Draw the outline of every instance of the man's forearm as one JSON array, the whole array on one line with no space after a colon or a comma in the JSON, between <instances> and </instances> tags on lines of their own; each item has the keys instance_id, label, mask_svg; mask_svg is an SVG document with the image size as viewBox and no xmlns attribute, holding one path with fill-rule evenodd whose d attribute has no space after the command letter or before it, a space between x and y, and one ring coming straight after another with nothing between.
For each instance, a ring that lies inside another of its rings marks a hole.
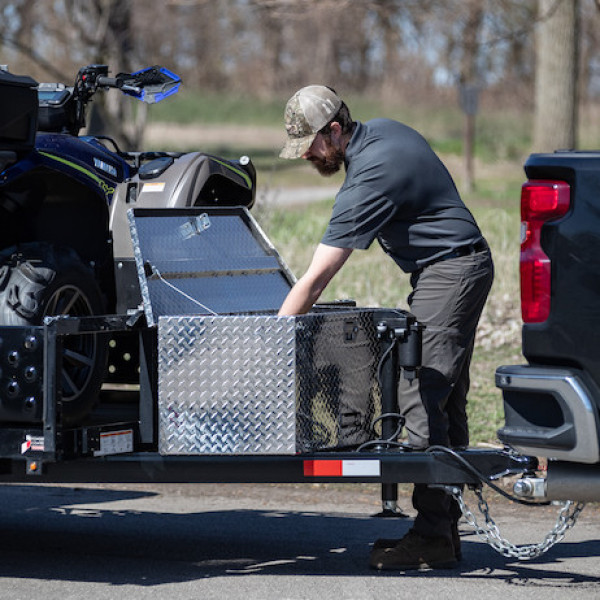
<instances>
[{"instance_id":1,"label":"man's forearm","mask_svg":"<svg viewBox=\"0 0 600 600\"><path fill-rule=\"evenodd\" d=\"M279 311L279 316L284 316L302 314L307 313L318 299L320 295L320 290L313 287L305 278L301 278L290 291L283 303Z\"/></svg>"},{"instance_id":2,"label":"man's forearm","mask_svg":"<svg viewBox=\"0 0 600 600\"><path fill-rule=\"evenodd\" d=\"M295 284L285 300L279 312L280 316L287 315L304 314L310 310L328 284L331 279L340 269L351 253L352 249L333 247L319 244L315 252L311 263L307 271Z\"/></svg>"}]
</instances>

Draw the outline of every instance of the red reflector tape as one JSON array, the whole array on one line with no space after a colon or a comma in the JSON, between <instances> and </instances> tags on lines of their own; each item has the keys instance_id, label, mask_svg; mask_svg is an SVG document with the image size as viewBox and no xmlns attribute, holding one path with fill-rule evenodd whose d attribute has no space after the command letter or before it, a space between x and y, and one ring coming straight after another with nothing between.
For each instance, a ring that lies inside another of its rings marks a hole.
<instances>
[{"instance_id":1,"label":"red reflector tape","mask_svg":"<svg viewBox=\"0 0 600 600\"><path fill-rule=\"evenodd\" d=\"M304 476L311 477L325 477L329 476L338 477L342 476L342 460L308 460L304 462Z\"/></svg>"},{"instance_id":2,"label":"red reflector tape","mask_svg":"<svg viewBox=\"0 0 600 600\"><path fill-rule=\"evenodd\" d=\"M381 473L380 461L376 460L306 460L303 465L304 473L304 477L378 477Z\"/></svg>"}]
</instances>

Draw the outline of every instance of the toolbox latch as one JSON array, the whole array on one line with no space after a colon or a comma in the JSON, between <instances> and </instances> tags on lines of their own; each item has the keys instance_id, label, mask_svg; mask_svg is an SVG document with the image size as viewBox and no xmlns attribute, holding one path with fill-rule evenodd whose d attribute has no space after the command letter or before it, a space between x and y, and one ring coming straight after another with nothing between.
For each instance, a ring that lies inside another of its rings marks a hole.
<instances>
[{"instance_id":1,"label":"toolbox latch","mask_svg":"<svg viewBox=\"0 0 600 600\"><path fill-rule=\"evenodd\" d=\"M353 319L349 319L344 322L343 333L344 331L344 342L351 342L355 340L358 334L359 328L358 322Z\"/></svg>"}]
</instances>

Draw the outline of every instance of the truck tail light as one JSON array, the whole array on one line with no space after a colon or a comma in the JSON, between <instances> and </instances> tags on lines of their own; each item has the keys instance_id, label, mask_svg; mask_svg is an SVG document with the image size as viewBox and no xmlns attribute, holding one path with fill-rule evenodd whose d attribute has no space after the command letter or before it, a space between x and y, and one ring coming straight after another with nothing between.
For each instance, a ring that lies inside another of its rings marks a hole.
<instances>
[{"instance_id":1,"label":"truck tail light","mask_svg":"<svg viewBox=\"0 0 600 600\"><path fill-rule=\"evenodd\" d=\"M521 196L521 244L520 265L522 318L525 323L537 323L545 321L550 313L551 283L551 261L541 248L541 230L543 225L549 221L558 219L567 213L570 205L570 189L568 183L561 181L531 180L523 185Z\"/></svg>"}]
</instances>

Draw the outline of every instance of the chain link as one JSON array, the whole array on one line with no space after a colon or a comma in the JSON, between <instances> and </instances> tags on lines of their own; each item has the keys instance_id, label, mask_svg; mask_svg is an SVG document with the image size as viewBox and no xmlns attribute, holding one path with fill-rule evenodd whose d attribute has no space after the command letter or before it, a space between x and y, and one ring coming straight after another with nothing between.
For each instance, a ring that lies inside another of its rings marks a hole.
<instances>
[{"instance_id":1,"label":"chain link","mask_svg":"<svg viewBox=\"0 0 600 600\"><path fill-rule=\"evenodd\" d=\"M480 525L474 515L465 502L460 488L452 487L449 491L458 503L465 519L480 539L487 543L495 550L506 557L515 558L519 560L531 560L543 554L563 539L568 529L574 526L585 504L568 501L561 506L555 525L545 537L543 541L537 544L516 545L503 538L498 527L490 515L489 507L482 494L481 488L476 488L474 492L478 498L478 508L485 518L485 525Z\"/></svg>"}]
</instances>

